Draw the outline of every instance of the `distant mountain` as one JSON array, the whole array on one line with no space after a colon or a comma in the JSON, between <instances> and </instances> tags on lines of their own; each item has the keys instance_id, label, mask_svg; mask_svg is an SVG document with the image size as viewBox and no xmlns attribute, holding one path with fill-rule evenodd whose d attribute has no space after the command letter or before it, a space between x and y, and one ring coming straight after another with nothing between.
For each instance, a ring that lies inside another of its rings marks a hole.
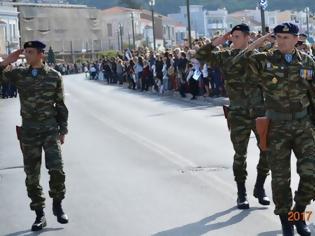
<instances>
[{"instance_id":1,"label":"distant mountain","mask_svg":"<svg viewBox=\"0 0 315 236\"><path fill-rule=\"evenodd\" d=\"M237 11L244 9L252 9L256 7L259 1L259 0L200 0L190 0L190 4L199 5L204 5L205 9L214 10L220 8L226 7L229 12ZM315 12L315 7L314 0L269 0L269 5L267 10L303 10L307 6L311 8L312 12ZM128 3L138 3L144 8L148 8L148 0L69 0L70 3L83 4L96 7L101 9L119 5L128 7ZM156 10L162 14L175 13L179 11L179 6L186 5L186 0L156 0Z\"/></svg>"}]
</instances>

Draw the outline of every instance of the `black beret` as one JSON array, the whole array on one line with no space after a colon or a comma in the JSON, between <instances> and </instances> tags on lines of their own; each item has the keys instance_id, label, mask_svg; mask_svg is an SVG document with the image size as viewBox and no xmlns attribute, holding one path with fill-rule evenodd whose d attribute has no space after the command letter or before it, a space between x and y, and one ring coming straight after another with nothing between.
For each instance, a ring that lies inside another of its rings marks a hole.
<instances>
[{"instance_id":1,"label":"black beret","mask_svg":"<svg viewBox=\"0 0 315 236\"><path fill-rule=\"evenodd\" d=\"M234 26L231 31L231 34L235 31L237 30L242 32L249 33L250 31L250 29L248 25L244 24L241 24Z\"/></svg>"},{"instance_id":2,"label":"black beret","mask_svg":"<svg viewBox=\"0 0 315 236\"><path fill-rule=\"evenodd\" d=\"M292 34L297 36L299 32L299 30L298 26L292 23L283 23L279 25L277 25L274 29L274 34L281 33L285 33Z\"/></svg>"},{"instance_id":3,"label":"black beret","mask_svg":"<svg viewBox=\"0 0 315 236\"><path fill-rule=\"evenodd\" d=\"M26 42L24 45L24 49L29 48L34 48L44 50L46 46L45 44L39 41L28 41L30 42Z\"/></svg>"}]
</instances>

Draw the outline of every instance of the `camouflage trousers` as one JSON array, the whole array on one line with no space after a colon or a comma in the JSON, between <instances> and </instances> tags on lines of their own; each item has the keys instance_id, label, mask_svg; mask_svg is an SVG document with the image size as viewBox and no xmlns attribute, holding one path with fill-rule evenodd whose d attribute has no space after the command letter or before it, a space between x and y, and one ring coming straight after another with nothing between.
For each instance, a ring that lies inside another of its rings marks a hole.
<instances>
[{"instance_id":1,"label":"camouflage trousers","mask_svg":"<svg viewBox=\"0 0 315 236\"><path fill-rule=\"evenodd\" d=\"M40 184L40 174L42 158L42 150L44 150L46 167L49 171L50 179L49 183L50 189L49 194L52 199L61 200L65 197L65 174L63 170L63 164L62 160L60 142L58 138L58 132L56 128L52 128L43 130L34 128L30 129L23 127L21 134L21 142L23 151L24 169L26 176L26 182L25 180L28 195L31 200L30 208L33 210L40 209L45 207L45 199L42 188Z\"/></svg>"},{"instance_id":2,"label":"camouflage trousers","mask_svg":"<svg viewBox=\"0 0 315 236\"><path fill-rule=\"evenodd\" d=\"M294 200L298 205L307 206L314 197L315 195L315 148L314 131L313 127L308 117L299 120L291 121L271 121L268 137L268 145L270 150L269 159L272 176L272 184L273 200L275 204L275 210L274 212L276 215L288 213L291 209L292 205L292 193L290 185L291 175L291 151L293 151L297 159L297 172L300 178L298 188L295 192Z\"/></svg>"},{"instance_id":3,"label":"camouflage trousers","mask_svg":"<svg viewBox=\"0 0 315 236\"><path fill-rule=\"evenodd\" d=\"M234 109L230 107L228 118L231 130L230 131L230 136L233 146L235 152L234 156L233 167L234 176L236 182L245 182L247 177L247 149L251 132L252 130L256 137L258 144L259 137L256 131L255 118L251 117L249 110L245 109ZM267 156L267 152L260 152L259 160L257 166L257 174L265 177L269 174L269 170L270 170Z\"/></svg>"}]
</instances>

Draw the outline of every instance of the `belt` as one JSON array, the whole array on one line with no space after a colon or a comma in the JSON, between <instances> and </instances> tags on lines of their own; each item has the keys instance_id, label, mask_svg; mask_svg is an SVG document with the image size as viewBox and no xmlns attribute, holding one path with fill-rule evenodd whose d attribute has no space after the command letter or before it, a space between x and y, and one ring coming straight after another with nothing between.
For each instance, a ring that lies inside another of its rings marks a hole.
<instances>
[{"instance_id":1,"label":"belt","mask_svg":"<svg viewBox=\"0 0 315 236\"><path fill-rule=\"evenodd\" d=\"M42 125L57 123L56 118L51 118L43 120L27 119L23 118L22 121L22 126L44 126Z\"/></svg>"},{"instance_id":2,"label":"belt","mask_svg":"<svg viewBox=\"0 0 315 236\"><path fill-rule=\"evenodd\" d=\"M301 119L307 116L308 114L307 108L302 111L293 113L286 113L278 112L267 110L266 112L266 116L272 120L281 120L285 121L296 120Z\"/></svg>"},{"instance_id":3,"label":"belt","mask_svg":"<svg viewBox=\"0 0 315 236\"><path fill-rule=\"evenodd\" d=\"M249 101L247 100L233 100L235 101L230 101L230 106L233 107L249 107Z\"/></svg>"},{"instance_id":4,"label":"belt","mask_svg":"<svg viewBox=\"0 0 315 236\"><path fill-rule=\"evenodd\" d=\"M239 107L253 107L251 106L255 107L256 105L260 103L263 104L263 99L262 101L261 97L253 96L252 98L242 99L230 99L230 106Z\"/></svg>"}]
</instances>

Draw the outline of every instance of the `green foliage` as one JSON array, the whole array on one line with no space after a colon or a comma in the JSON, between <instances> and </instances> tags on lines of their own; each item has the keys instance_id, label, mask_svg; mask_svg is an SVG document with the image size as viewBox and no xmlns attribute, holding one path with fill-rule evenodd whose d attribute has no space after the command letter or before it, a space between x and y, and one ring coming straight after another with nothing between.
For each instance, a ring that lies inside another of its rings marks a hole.
<instances>
[{"instance_id":1,"label":"green foliage","mask_svg":"<svg viewBox=\"0 0 315 236\"><path fill-rule=\"evenodd\" d=\"M47 62L50 64L54 64L56 62L55 55L55 54L51 47L50 46L47 57Z\"/></svg>"},{"instance_id":2,"label":"green foliage","mask_svg":"<svg viewBox=\"0 0 315 236\"><path fill-rule=\"evenodd\" d=\"M139 9L142 7L143 7L141 3L142 2L140 2L136 0L119 0L118 5L123 6L128 8Z\"/></svg>"},{"instance_id":3,"label":"green foliage","mask_svg":"<svg viewBox=\"0 0 315 236\"><path fill-rule=\"evenodd\" d=\"M97 53L97 57L100 58L105 58L103 57L109 58L116 57L118 53L119 54L122 55L120 54L122 53L115 50L110 50L106 51Z\"/></svg>"}]
</instances>

